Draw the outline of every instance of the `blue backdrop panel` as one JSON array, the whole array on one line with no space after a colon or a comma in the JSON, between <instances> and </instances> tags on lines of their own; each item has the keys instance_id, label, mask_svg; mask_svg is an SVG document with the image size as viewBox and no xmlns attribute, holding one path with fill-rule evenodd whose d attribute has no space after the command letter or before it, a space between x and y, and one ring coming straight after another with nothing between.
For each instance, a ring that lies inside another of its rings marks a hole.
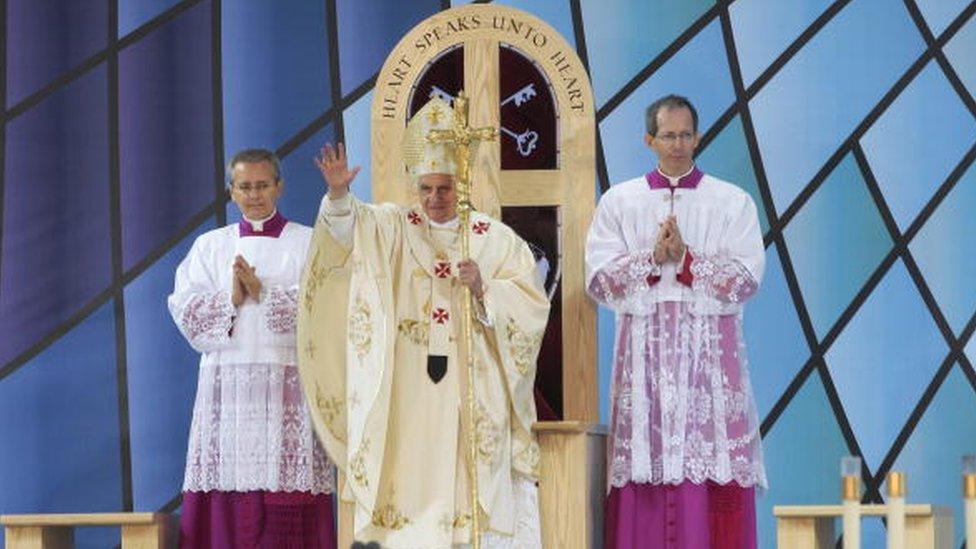
<instances>
[{"instance_id":1,"label":"blue backdrop panel","mask_svg":"<svg viewBox=\"0 0 976 549\"><path fill-rule=\"evenodd\" d=\"M45 512L111 512L121 510L122 497L115 343L115 324L112 301L97 310L61 339L0 383L0 416L4 422L3 450L0 457L0 513ZM114 541L111 533L93 530L78 538L79 546L106 547Z\"/></svg>"},{"instance_id":2,"label":"blue backdrop panel","mask_svg":"<svg viewBox=\"0 0 976 549\"><path fill-rule=\"evenodd\" d=\"M408 2L392 2L380 0L336 0L338 27L338 41L343 45L339 49L341 89L343 94L349 93L378 72L387 56L403 36L418 23L440 10L441 4L440 0L412 0Z\"/></svg>"},{"instance_id":3,"label":"blue backdrop panel","mask_svg":"<svg viewBox=\"0 0 976 549\"><path fill-rule=\"evenodd\" d=\"M940 35L953 20L959 15L969 2L966 0L916 0L916 3L923 15L929 28L936 36Z\"/></svg>"},{"instance_id":4,"label":"blue backdrop panel","mask_svg":"<svg viewBox=\"0 0 976 549\"><path fill-rule=\"evenodd\" d=\"M976 294L972 283L976 278L976 241L970 235L976 234L976 219L973 215L972 205L976 204L976 168L971 167L956 185L910 244L910 249L929 287L955 333L959 334L976 311Z\"/></svg>"},{"instance_id":5,"label":"blue backdrop panel","mask_svg":"<svg viewBox=\"0 0 976 549\"><path fill-rule=\"evenodd\" d=\"M911 501L937 502L954 507L954 522L956 539L963 539L965 524L960 493L961 456L976 452L976 422L959 420L962 416L968 418L976 416L976 396L973 391L973 387L958 366L954 366L927 409L892 468L907 473Z\"/></svg>"},{"instance_id":6,"label":"blue backdrop panel","mask_svg":"<svg viewBox=\"0 0 976 549\"><path fill-rule=\"evenodd\" d=\"M167 306L167 297L173 290L175 270L187 253L196 237L217 225L212 217L174 246L149 269L126 287L124 292L129 413L134 508L143 512L160 508L181 491L192 407L196 388L199 354L192 350L172 321Z\"/></svg>"},{"instance_id":7,"label":"blue backdrop panel","mask_svg":"<svg viewBox=\"0 0 976 549\"><path fill-rule=\"evenodd\" d=\"M771 489L757 500L757 511L759 527L759 547L771 548L776 546L776 526L771 507L778 505L820 504L836 501L840 458L849 453L840 428L835 418L819 375L815 371L806 380L787 409L764 439L764 456L766 460L767 474Z\"/></svg>"},{"instance_id":8,"label":"blue backdrop panel","mask_svg":"<svg viewBox=\"0 0 976 549\"><path fill-rule=\"evenodd\" d=\"M779 0L739 0L731 4L729 10L738 58L745 86L750 86L761 73L809 26L834 2L827 0L810 0L802 2L783 2Z\"/></svg>"},{"instance_id":9,"label":"blue backdrop panel","mask_svg":"<svg viewBox=\"0 0 976 549\"><path fill-rule=\"evenodd\" d=\"M976 95L976 55L971 54L976 50L976 19L970 19L968 23L947 43L943 50L949 61L970 95Z\"/></svg>"},{"instance_id":10,"label":"blue backdrop panel","mask_svg":"<svg viewBox=\"0 0 976 549\"><path fill-rule=\"evenodd\" d=\"M885 526L882 521L881 517L871 517L862 519L861 546L865 548L882 548L886 547L887 542Z\"/></svg>"},{"instance_id":11,"label":"blue backdrop panel","mask_svg":"<svg viewBox=\"0 0 976 549\"><path fill-rule=\"evenodd\" d=\"M645 109L653 101L669 93L685 94L695 104L699 117L699 130L704 132L733 104L734 98L727 60L724 52L720 24L716 21L701 31L663 67L641 85L600 123L599 130L601 134L610 182L615 183L642 175L654 166L654 156L644 142L645 128Z\"/></svg>"},{"instance_id":12,"label":"blue backdrop panel","mask_svg":"<svg viewBox=\"0 0 976 549\"><path fill-rule=\"evenodd\" d=\"M561 34L571 46L576 46L575 34L569 0L511 0L501 3L527 12L541 19ZM471 3L470 0L464 1L452 0L452 5L456 6Z\"/></svg>"},{"instance_id":13,"label":"blue backdrop panel","mask_svg":"<svg viewBox=\"0 0 976 549\"><path fill-rule=\"evenodd\" d=\"M221 38L225 159L243 148L263 147L275 150L331 106L331 86L329 80L329 59L327 47L325 2L289 2L289 9L281 9L281 3L271 0L224 2L222 8Z\"/></svg>"},{"instance_id":14,"label":"blue backdrop panel","mask_svg":"<svg viewBox=\"0 0 976 549\"><path fill-rule=\"evenodd\" d=\"M107 16L108 2L93 2L89 0L7 0L6 5L7 88L6 105L10 107L34 93L86 59L104 49L107 44Z\"/></svg>"},{"instance_id":15,"label":"blue backdrop panel","mask_svg":"<svg viewBox=\"0 0 976 549\"><path fill-rule=\"evenodd\" d=\"M168 9L178 4L180 0L122 0L118 2L118 36L121 38L145 24L155 17L160 15Z\"/></svg>"},{"instance_id":16,"label":"blue backdrop panel","mask_svg":"<svg viewBox=\"0 0 976 549\"><path fill-rule=\"evenodd\" d=\"M929 312L918 295L906 269L899 259L884 277L825 356L840 399L869 469L875 471L887 453L948 350Z\"/></svg>"},{"instance_id":17,"label":"blue backdrop panel","mask_svg":"<svg viewBox=\"0 0 976 549\"><path fill-rule=\"evenodd\" d=\"M802 49L751 101L750 106L763 160L777 211L783 211L911 64L923 52L924 44L901 1L893 0L860 0L849 4Z\"/></svg>"},{"instance_id":18,"label":"blue backdrop panel","mask_svg":"<svg viewBox=\"0 0 976 549\"><path fill-rule=\"evenodd\" d=\"M749 370L753 385L760 422L764 419L806 362L810 354L784 275L776 245L767 248L765 272L760 291L746 305L744 319L744 333Z\"/></svg>"},{"instance_id":19,"label":"blue backdrop panel","mask_svg":"<svg viewBox=\"0 0 976 549\"><path fill-rule=\"evenodd\" d=\"M862 144L876 178L895 219L903 232L909 227L923 207L955 168L967 150L976 144L976 121L950 85L936 62L930 62L864 136ZM926 128L937 128L938 138L933 140Z\"/></svg>"},{"instance_id":20,"label":"blue backdrop panel","mask_svg":"<svg viewBox=\"0 0 976 549\"><path fill-rule=\"evenodd\" d=\"M279 204L284 215L290 219L309 226L313 225L326 187L323 179L313 160L325 142L335 142L334 127L330 124L312 136L283 160L283 169L286 180L285 193ZM234 219L240 219L239 211L234 204L235 215Z\"/></svg>"},{"instance_id":21,"label":"blue backdrop panel","mask_svg":"<svg viewBox=\"0 0 976 549\"><path fill-rule=\"evenodd\" d=\"M767 234L769 223L760 193L742 124L741 118L736 116L699 154L696 162L705 172L738 185L749 193L756 206L763 234Z\"/></svg>"},{"instance_id":22,"label":"blue backdrop panel","mask_svg":"<svg viewBox=\"0 0 976 549\"><path fill-rule=\"evenodd\" d=\"M106 74L104 68L98 68L55 92L34 108L9 122L6 135L3 200L3 260L0 266L0 365L26 350L109 286L111 279L111 251L109 197Z\"/></svg>"},{"instance_id":23,"label":"blue backdrop panel","mask_svg":"<svg viewBox=\"0 0 976 549\"><path fill-rule=\"evenodd\" d=\"M596 104L599 108L627 83L712 6L712 2L705 0L691 0L679 2L664 0L610 0L601 2L580 2L587 40L587 52ZM724 56L723 49L716 49L715 54Z\"/></svg>"},{"instance_id":24,"label":"blue backdrop panel","mask_svg":"<svg viewBox=\"0 0 976 549\"><path fill-rule=\"evenodd\" d=\"M202 2L119 53L119 100L122 242L124 268L130 268L163 243L201 209L214 200L213 119L210 57L199 53L210 48L210 20L209 2Z\"/></svg>"},{"instance_id":25,"label":"blue backdrop panel","mask_svg":"<svg viewBox=\"0 0 976 549\"><path fill-rule=\"evenodd\" d=\"M345 143L348 157L353 166L359 166L361 170L351 185L351 191L359 200L372 201L371 154L370 113L374 93L371 91L359 99L343 112Z\"/></svg>"},{"instance_id":26,"label":"blue backdrop panel","mask_svg":"<svg viewBox=\"0 0 976 549\"><path fill-rule=\"evenodd\" d=\"M893 244L853 157L849 154L837 167L811 197L808 202L786 228L784 233L805 303L818 337L823 338L891 249Z\"/></svg>"}]
</instances>

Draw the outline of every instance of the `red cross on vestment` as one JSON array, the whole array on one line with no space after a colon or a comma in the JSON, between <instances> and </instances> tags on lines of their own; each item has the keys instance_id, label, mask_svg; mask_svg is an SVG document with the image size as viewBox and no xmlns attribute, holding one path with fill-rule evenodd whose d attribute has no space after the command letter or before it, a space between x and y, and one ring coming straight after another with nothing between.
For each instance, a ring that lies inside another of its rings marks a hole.
<instances>
[{"instance_id":1,"label":"red cross on vestment","mask_svg":"<svg viewBox=\"0 0 976 549\"><path fill-rule=\"evenodd\" d=\"M436 278L446 278L451 276L451 264L448 262L439 262L435 264L434 271Z\"/></svg>"},{"instance_id":2,"label":"red cross on vestment","mask_svg":"<svg viewBox=\"0 0 976 549\"><path fill-rule=\"evenodd\" d=\"M450 317L449 312L442 308L435 308L432 313L433 320L438 324L446 324Z\"/></svg>"},{"instance_id":3,"label":"red cross on vestment","mask_svg":"<svg viewBox=\"0 0 976 549\"><path fill-rule=\"evenodd\" d=\"M480 235L487 233L490 226L490 223L483 221L479 221L474 223L472 227L473 232Z\"/></svg>"},{"instance_id":4,"label":"red cross on vestment","mask_svg":"<svg viewBox=\"0 0 976 549\"><path fill-rule=\"evenodd\" d=\"M410 211L407 215L409 222L414 225L418 225L422 223L422 219L420 215L414 211Z\"/></svg>"}]
</instances>

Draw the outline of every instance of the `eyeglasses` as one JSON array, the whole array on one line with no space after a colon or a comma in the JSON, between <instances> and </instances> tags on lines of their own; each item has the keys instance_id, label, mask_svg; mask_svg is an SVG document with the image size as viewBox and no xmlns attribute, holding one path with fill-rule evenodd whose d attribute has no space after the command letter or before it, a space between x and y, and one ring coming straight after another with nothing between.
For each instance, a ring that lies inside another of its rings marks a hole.
<instances>
[{"instance_id":1,"label":"eyeglasses","mask_svg":"<svg viewBox=\"0 0 976 549\"><path fill-rule=\"evenodd\" d=\"M695 134L691 132L682 132L680 133L668 133L655 136L654 138L668 144L672 144L678 141L679 139L683 142L690 142L695 138Z\"/></svg>"},{"instance_id":2,"label":"eyeglasses","mask_svg":"<svg viewBox=\"0 0 976 549\"><path fill-rule=\"evenodd\" d=\"M248 183L233 183L232 187L242 193L247 194L254 191L260 194L275 186L275 184L264 182L251 183L247 182Z\"/></svg>"}]
</instances>

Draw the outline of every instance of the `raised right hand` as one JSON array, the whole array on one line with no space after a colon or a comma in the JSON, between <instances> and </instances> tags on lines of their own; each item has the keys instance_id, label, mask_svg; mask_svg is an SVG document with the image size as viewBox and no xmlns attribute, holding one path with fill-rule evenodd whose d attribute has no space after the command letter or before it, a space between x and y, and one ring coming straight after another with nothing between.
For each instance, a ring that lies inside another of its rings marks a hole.
<instances>
[{"instance_id":1,"label":"raised right hand","mask_svg":"<svg viewBox=\"0 0 976 549\"><path fill-rule=\"evenodd\" d=\"M344 145L340 141L334 149L331 143L326 143L319 155L315 159L315 163L327 184L329 195L335 198L340 198L346 195L350 184L360 170L360 166L349 169Z\"/></svg>"}]
</instances>

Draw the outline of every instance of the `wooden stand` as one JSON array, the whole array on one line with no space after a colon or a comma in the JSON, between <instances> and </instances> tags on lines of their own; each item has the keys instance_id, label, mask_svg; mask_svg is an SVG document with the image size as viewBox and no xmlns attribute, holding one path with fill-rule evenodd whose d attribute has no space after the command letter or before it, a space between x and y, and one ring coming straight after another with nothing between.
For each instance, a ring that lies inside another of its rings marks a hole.
<instances>
[{"instance_id":1,"label":"wooden stand","mask_svg":"<svg viewBox=\"0 0 976 549\"><path fill-rule=\"evenodd\" d=\"M773 512L777 520L777 547L784 549L833 549L836 545L835 518L840 517L843 509L840 505L814 505L812 506L775 506ZM924 504L906 505L905 529L906 533L905 546L915 549L950 549L954 542L953 517L951 509ZM861 516L885 516L887 512L887 505L861 505Z\"/></svg>"},{"instance_id":2,"label":"wooden stand","mask_svg":"<svg viewBox=\"0 0 976 549\"><path fill-rule=\"evenodd\" d=\"M604 498L606 487L606 426L578 421L537 422L533 428L537 435L541 451L540 462L539 500L542 534L542 546L565 549L602 548Z\"/></svg>"},{"instance_id":3,"label":"wooden stand","mask_svg":"<svg viewBox=\"0 0 976 549\"><path fill-rule=\"evenodd\" d=\"M164 549L170 541L169 531L170 523L168 515L159 513L88 513L84 514L54 514L4 515L0 516L0 523L5 526L5 549L66 549L74 546L74 527L85 526L121 526L121 548L126 549Z\"/></svg>"}]
</instances>

